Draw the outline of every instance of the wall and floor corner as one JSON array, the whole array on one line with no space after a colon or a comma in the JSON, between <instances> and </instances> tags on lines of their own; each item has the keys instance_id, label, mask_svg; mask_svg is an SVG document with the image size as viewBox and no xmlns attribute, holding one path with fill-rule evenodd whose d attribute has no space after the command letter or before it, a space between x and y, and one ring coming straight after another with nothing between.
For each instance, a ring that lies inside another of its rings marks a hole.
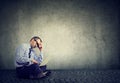
<instances>
[{"instance_id":1,"label":"wall and floor corner","mask_svg":"<svg viewBox=\"0 0 120 83\"><path fill-rule=\"evenodd\" d=\"M15 48L22 43L29 43L30 38L35 35L37 35L41 37L43 41L43 50L44 56L45 58L49 57L49 61L47 64L49 69L84 69L82 68L91 69L104 69L119 68L120 60L120 40L119 35L120 31L119 26L120 21L119 18L119 8L117 0L82 0L47 0L22 0L18 1L6 1L0 2L0 57L0 69L14 69L14 64Z\"/></svg>"}]
</instances>

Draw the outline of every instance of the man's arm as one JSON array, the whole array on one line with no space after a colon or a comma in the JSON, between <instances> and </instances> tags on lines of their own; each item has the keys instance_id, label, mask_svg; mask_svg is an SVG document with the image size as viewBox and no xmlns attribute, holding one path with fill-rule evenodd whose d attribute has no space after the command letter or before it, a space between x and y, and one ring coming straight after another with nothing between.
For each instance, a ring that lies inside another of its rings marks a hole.
<instances>
[{"instance_id":1,"label":"man's arm","mask_svg":"<svg viewBox=\"0 0 120 83\"><path fill-rule=\"evenodd\" d=\"M43 53L41 51L39 56L37 55L35 55L34 59L39 63L37 64L41 64L41 63L43 60Z\"/></svg>"},{"instance_id":2,"label":"man's arm","mask_svg":"<svg viewBox=\"0 0 120 83\"><path fill-rule=\"evenodd\" d=\"M39 64L41 64L42 60L43 62L43 57L42 48L42 44L38 44L37 42L37 46L40 52L40 55L38 56L37 57L36 52L34 58L38 63Z\"/></svg>"}]
</instances>

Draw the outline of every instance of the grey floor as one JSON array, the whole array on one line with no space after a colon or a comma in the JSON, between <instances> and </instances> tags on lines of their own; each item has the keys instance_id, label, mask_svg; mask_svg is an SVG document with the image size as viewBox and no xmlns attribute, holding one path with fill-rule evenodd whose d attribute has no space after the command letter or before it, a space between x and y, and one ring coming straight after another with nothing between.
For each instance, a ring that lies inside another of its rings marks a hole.
<instances>
[{"instance_id":1,"label":"grey floor","mask_svg":"<svg viewBox=\"0 0 120 83\"><path fill-rule=\"evenodd\" d=\"M0 83L120 83L120 70L52 70L52 72L50 76L46 78L42 79L35 80L27 79L20 79L16 77L15 70L0 70Z\"/></svg>"}]
</instances>

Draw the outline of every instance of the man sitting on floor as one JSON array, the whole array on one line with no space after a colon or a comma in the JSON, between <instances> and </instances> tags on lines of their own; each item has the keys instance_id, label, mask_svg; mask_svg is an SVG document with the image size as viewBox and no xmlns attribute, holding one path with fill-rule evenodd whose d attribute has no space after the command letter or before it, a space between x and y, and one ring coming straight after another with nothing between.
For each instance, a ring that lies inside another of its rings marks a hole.
<instances>
[{"instance_id":1,"label":"man sitting on floor","mask_svg":"<svg viewBox=\"0 0 120 83\"><path fill-rule=\"evenodd\" d=\"M35 36L33 37L32 37L29 44L24 44L20 45L16 50L15 57L15 59L16 73L19 78L42 78L46 76L51 72L47 70L46 69L46 65L42 66L39 66L41 63L43 59L42 48L42 41L40 37L36 36ZM33 49L35 48L38 48L40 52L40 55L38 56Z\"/></svg>"}]
</instances>

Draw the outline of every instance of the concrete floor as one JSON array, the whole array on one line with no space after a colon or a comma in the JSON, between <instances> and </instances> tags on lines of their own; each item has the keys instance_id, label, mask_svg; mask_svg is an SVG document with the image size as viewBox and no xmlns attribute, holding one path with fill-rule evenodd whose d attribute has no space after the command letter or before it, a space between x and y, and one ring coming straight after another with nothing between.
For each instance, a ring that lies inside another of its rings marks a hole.
<instances>
[{"instance_id":1,"label":"concrete floor","mask_svg":"<svg viewBox=\"0 0 120 83\"><path fill-rule=\"evenodd\" d=\"M52 70L52 72L50 76L46 78L42 79L35 80L27 79L20 79L16 77L15 70L0 70L0 83L120 83L120 70Z\"/></svg>"}]
</instances>

